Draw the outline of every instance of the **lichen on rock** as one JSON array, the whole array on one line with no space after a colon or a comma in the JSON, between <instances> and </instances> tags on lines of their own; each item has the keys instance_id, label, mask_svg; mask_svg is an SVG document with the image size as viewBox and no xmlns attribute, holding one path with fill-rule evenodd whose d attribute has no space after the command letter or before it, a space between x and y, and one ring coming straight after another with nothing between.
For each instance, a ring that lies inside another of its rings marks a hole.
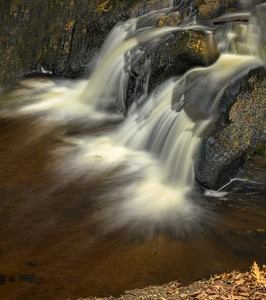
<instances>
[{"instance_id":1,"label":"lichen on rock","mask_svg":"<svg viewBox=\"0 0 266 300\"><path fill-rule=\"evenodd\" d=\"M205 187L212 189L217 189L237 175L239 168L245 161L248 155L251 155L255 150L257 145L261 142L266 140L266 115L265 110L266 100L265 96L266 88L266 72L264 68L260 68L250 72L247 76L239 81L235 86L228 89L225 94L222 100L222 104L220 108L220 117L210 134L203 142L198 161L195 167L196 180Z\"/></svg>"}]
</instances>

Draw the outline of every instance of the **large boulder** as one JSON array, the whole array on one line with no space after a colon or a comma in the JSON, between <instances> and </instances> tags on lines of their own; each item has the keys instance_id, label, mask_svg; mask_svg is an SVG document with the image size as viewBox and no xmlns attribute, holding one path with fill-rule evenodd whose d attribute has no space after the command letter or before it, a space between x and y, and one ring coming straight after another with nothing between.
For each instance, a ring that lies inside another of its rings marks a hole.
<instances>
[{"instance_id":1,"label":"large boulder","mask_svg":"<svg viewBox=\"0 0 266 300\"><path fill-rule=\"evenodd\" d=\"M204 139L195 168L196 180L203 186L210 189L218 189L237 175L240 167L255 150L258 144L262 144L266 142L266 82L266 72L264 68L260 68L249 72L247 76L236 82L232 87L227 89L223 96L219 110L219 118L212 129L208 137Z\"/></svg>"},{"instance_id":2,"label":"large boulder","mask_svg":"<svg viewBox=\"0 0 266 300\"><path fill-rule=\"evenodd\" d=\"M203 186L210 189L218 189L237 175L239 169L248 158L254 157L254 153L261 152L261 149L265 149L266 139L266 72L264 67L252 71L246 76L238 81L232 86L226 90L223 96L220 107L219 116L208 136L203 141L195 166L195 170L196 180ZM266 63L265 57L265 49L266 41L263 27L265 23L266 9L266 3L256 6L251 14L253 27L252 28L254 36L253 39L255 53ZM236 41L236 47L243 48L241 41Z\"/></svg>"},{"instance_id":3,"label":"large boulder","mask_svg":"<svg viewBox=\"0 0 266 300\"><path fill-rule=\"evenodd\" d=\"M129 106L134 100L142 95L145 91L145 84L148 78L149 81L148 92L152 91L155 87L169 78L182 75L187 71L194 67L201 67L208 66L215 62L219 56L219 52L213 34L200 31L191 30L189 31L182 31L174 32L162 39L156 46L151 49L153 51L145 50L145 57L136 65L131 68L129 84L127 95L127 100L126 105ZM185 16L181 16L181 19L171 19L167 18L159 21L161 25L174 26L180 24ZM148 69L147 66L147 57L148 59Z\"/></svg>"}]
</instances>

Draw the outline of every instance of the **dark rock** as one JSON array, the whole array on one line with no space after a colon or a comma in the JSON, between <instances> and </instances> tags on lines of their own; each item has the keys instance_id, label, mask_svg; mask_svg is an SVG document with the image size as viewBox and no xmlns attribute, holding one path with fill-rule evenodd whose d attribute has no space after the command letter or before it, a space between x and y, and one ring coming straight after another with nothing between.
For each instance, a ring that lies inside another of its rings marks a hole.
<instances>
[{"instance_id":1,"label":"dark rock","mask_svg":"<svg viewBox=\"0 0 266 300\"><path fill-rule=\"evenodd\" d=\"M23 275L19 275L19 279L22 281L30 283L36 284L40 283L40 278L33 274L21 274Z\"/></svg>"},{"instance_id":2,"label":"dark rock","mask_svg":"<svg viewBox=\"0 0 266 300\"><path fill-rule=\"evenodd\" d=\"M210 189L217 189L229 181L236 176L241 165L245 162L247 155L255 151L257 144L262 141L266 141L266 123L265 108L266 102L265 98L266 84L266 73L265 69L261 68L252 71L244 78L240 80L232 87L226 90L221 103L220 112L220 116L211 131L208 137L204 139L195 168L195 172L196 180L203 186Z\"/></svg>"},{"instance_id":3,"label":"dark rock","mask_svg":"<svg viewBox=\"0 0 266 300\"><path fill-rule=\"evenodd\" d=\"M135 16L141 15L151 10L169 6L169 1L162 0L158 1L151 0L145 1L141 0L117 1L119 0L98 1L94 0L90 1L85 1L65 0L48 2L40 0L25 1L21 0L7 2L7 1L0 0L0 24L1 28L0 45L1 68L0 73L0 86L6 86L11 85L15 82L17 77L33 71L41 72L46 70L58 75L71 78L84 75L84 73L88 72L87 67L88 63L99 49L111 29L118 21L122 21Z\"/></svg>"},{"instance_id":4,"label":"dark rock","mask_svg":"<svg viewBox=\"0 0 266 300\"><path fill-rule=\"evenodd\" d=\"M139 63L131 69L126 105L128 106L137 98L144 94L145 90L145 85L149 79L149 92L153 90L155 87L169 78L182 75L191 68L207 66L211 65L219 56L219 52L213 34L199 31L183 31L179 32L175 32L168 35L163 39L160 42L157 46L152 48L152 51L145 51L145 55ZM179 24L182 20L174 20Z\"/></svg>"},{"instance_id":5,"label":"dark rock","mask_svg":"<svg viewBox=\"0 0 266 300\"><path fill-rule=\"evenodd\" d=\"M206 0L202 1L197 1L198 3L199 16L206 19L218 17L218 16L223 14L227 12L228 10L228 6L227 2L231 2L235 3L236 1L216 0Z\"/></svg>"},{"instance_id":6,"label":"dark rock","mask_svg":"<svg viewBox=\"0 0 266 300\"><path fill-rule=\"evenodd\" d=\"M6 280L6 276L2 274L0 274L0 285L1 285L5 284Z\"/></svg>"},{"instance_id":7,"label":"dark rock","mask_svg":"<svg viewBox=\"0 0 266 300\"><path fill-rule=\"evenodd\" d=\"M209 19L216 18L227 13L232 13L242 11L246 11L250 10L260 3L264 3L266 1L264 0L196 0L194 1L193 1L197 7L199 11L199 17L205 19Z\"/></svg>"},{"instance_id":8,"label":"dark rock","mask_svg":"<svg viewBox=\"0 0 266 300\"><path fill-rule=\"evenodd\" d=\"M0 39L0 55L1 59L0 86L5 86L13 84L17 77L33 71L39 72L48 71L54 74L71 78L87 75L90 71L89 63L99 49L111 29L117 22L142 15L152 10L169 7L170 0L149 0L145 1L141 0L121 1L114 0L102 1L73 1L65 0L49 2L40 0L28 1L18 0L12 2L0 1L0 24L2 32ZM165 57L161 57L161 63L155 71L155 75L169 69L169 74L174 72L174 60L169 66L164 63ZM184 17L191 12L189 1L174 1L175 5L179 7ZM181 58L187 61L183 64L189 64L188 58L189 54L180 54ZM196 1L192 1L192 12L196 13ZM171 16L160 22L168 24ZM187 40L191 38L191 33L183 37ZM183 38L179 35L176 42ZM167 40L165 45L169 48Z\"/></svg>"},{"instance_id":9,"label":"dark rock","mask_svg":"<svg viewBox=\"0 0 266 300\"><path fill-rule=\"evenodd\" d=\"M211 64L220 56L215 43L216 42L209 40L207 34L202 32L189 31L187 32L178 32L169 37L159 45L157 51L153 54L152 61L152 65L151 86L155 85L153 81L157 81L157 84L172 76L176 76L180 75L194 67L201 66L207 66Z\"/></svg>"}]
</instances>

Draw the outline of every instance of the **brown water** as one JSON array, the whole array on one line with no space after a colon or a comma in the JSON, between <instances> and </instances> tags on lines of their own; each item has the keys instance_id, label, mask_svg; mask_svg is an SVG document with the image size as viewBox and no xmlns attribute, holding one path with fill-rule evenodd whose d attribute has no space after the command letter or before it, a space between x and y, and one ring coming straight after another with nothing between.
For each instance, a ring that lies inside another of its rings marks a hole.
<instances>
[{"instance_id":1,"label":"brown water","mask_svg":"<svg viewBox=\"0 0 266 300\"><path fill-rule=\"evenodd\" d=\"M243 271L249 269L254 260L259 264L265 263L266 244L265 163L250 165L244 173L255 182L235 181L226 187L227 194L204 196L204 191L197 187L193 190L194 178L190 171L193 166L193 154L198 150L199 138L215 109L225 88L253 68L264 63L258 57L264 58L261 48L260 29L255 26L257 22L234 28L222 28L218 43L221 49L220 59L214 65L189 72L180 78L168 81L148 96L136 100L136 111L130 111L123 125L121 117L113 118L107 112L111 107L124 112L124 93L126 89L126 78L130 70L126 57L130 54L130 63L135 64L144 58L145 50L144 44L150 41L154 42L169 32L180 30L200 30L210 34L209 28L196 24L196 13L191 8L190 13L177 27L150 28L150 23L173 11L159 11L118 24L111 32L98 55L95 68L87 81L27 80L9 94L1 94L0 131L0 300L51 299L64 299L91 296L118 296L126 290L178 280L184 285L198 279L237 268ZM179 112L183 105L184 94L190 102L188 106L198 107L198 99L202 99L204 123L201 118L191 121L184 110L177 113L171 109L173 102ZM246 36L236 36L240 31L247 32ZM144 83L143 89L146 94L148 86ZM7 100L7 106L1 104L3 99Z\"/></svg>"},{"instance_id":2,"label":"brown water","mask_svg":"<svg viewBox=\"0 0 266 300\"><path fill-rule=\"evenodd\" d=\"M250 165L248 174L264 184L259 185L245 182L236 182L229 187L230 193L222 199L211 197L204 198L202 191L195 191L192 201L202 201L214 214L213 222L208 224L203 231L181 239L174 238L169 234L161 234L149 240L140 239L137 234L132 235L125 230L102 235L100 224L94 221L98 211L97 200L104 198L109 199L116 193L115 201L119 201L119 188L128 178L122 178L109 171L102 176L80 177L70 183L59 177L54 168L61 158L54 155L54 150L64 146L67 142L62 137L84 133L91 135L99 135L117 125L106 122L98 125L66 124L56 125L43 118L31 116L0 120L0 155L1 159L0 180L1 203L0 208L0 299L62 299L95 296L119 295L128 289L137 288L179 280L183 284L187 284L199 278L234 269L247 270L255 260L260 264L265 263L266 251L266 243L265 164Z\"/></svg>"}]
</instances>

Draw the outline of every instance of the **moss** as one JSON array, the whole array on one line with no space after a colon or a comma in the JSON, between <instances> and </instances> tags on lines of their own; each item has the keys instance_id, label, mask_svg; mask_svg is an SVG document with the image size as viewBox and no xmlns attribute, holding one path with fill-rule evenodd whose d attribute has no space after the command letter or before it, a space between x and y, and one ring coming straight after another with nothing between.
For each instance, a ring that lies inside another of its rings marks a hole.
<instances>
[{"instance_id":1,"label":"moss","mask_svg":"<svg viewBox=\"0 0 266 300\"><path fill-rule=\"evenodd\" d=\"M225 1L221 0L205 0L199 4L199 9L201 17L207 18L212 17L216 17L219 13L219 11L225 7Z\"/></svg>"},{"instance_id":2,"label":"moss","mask_svg":"<svg viewBox=\"0 0 266 300\"><path fill-rule=\"evenodd\" d=\"M251 161L255 159L262 159L266 160L266 141L260 141L257 145L254 151L250 153L247 157L248 160Z\"/></svg>"},{"instance_id":3,"label":"moss","mask_svg":"<svg viewBox=\"0 0 266 300\"><path fill-rule=\"evenodd\" d=\"M110 11L110 10L112 7L111 3L110 5L110 0L106 0L104 1L98 5L97 10L98 12L102 13Z\"/></svg>"}]
</instances>

